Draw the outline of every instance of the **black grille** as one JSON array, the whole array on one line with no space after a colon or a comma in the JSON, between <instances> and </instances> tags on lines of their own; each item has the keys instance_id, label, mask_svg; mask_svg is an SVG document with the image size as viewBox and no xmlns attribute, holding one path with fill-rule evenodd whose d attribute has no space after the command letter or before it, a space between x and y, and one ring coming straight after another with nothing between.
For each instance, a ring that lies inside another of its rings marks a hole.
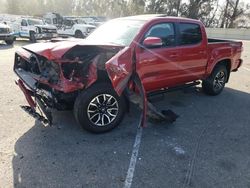
<instances>
[{"instance_id":1,"label":"black grille","mask_svg":"<svg viewBox=\"0 0 250 188\"><path fill-rule=\"evenodd\" d=\"M56 29L50 29L42 28L42 31L45 33L57 33Z\"/></svg>"},{"instance_id":2,"label":"black grille","mask_svg":"<svg viewBox=\"0 0 250 188\"><path fill-rule=\"evenodd\" d=\"M0 28L0 32L1 34L4 33L8 33L9 31L9 29L7 28Z\"/></svg>"}]
</instances>

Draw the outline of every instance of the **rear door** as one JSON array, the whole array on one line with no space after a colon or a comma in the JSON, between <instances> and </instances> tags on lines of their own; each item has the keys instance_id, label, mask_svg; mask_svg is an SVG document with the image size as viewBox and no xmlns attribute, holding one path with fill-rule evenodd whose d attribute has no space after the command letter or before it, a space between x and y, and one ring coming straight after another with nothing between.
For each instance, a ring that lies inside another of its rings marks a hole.
<instances>
[{"instance_id":1,"label":"rear door","mask_svg":"<svg viewBox=\"0 0 250 188\"><path fill-rule=\"evenodd\" d=\"M179 63L180 71L180 81L184 83L189 81L193 81L199 79L201 79L205 74L207 63L207 40L205 32L202 27L198 24L194 23L180 22L178 25L178 48L180 51L180 59Z\"/></svg>"},{"instance_id":2,"label":"rear door","mask_svg":"<svg viewBox=\"0 0 250 188\"><path fill-rule=\"evenodd\" d=\"M136 69L139 76L143 84L146 91L151 91L166 87L172 82L178 73L178 64L180 55L180 51L176 46L176 27L174 22L160 22L162 23L157 23L153 25L146 31L144 35L144 39L147 37L156 37L161 38L163 42L163 46L159 46L154 48L139 47L139 50L137 50L137 60Z\"/></svg>"}]
</instances>

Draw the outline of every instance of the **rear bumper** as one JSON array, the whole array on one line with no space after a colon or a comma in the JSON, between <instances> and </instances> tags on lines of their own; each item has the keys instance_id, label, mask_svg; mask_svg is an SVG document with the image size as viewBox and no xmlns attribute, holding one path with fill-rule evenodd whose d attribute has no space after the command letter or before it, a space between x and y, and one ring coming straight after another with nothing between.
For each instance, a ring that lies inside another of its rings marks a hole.
<instances>
[{"instance_id":1,"label":"rear bumper","mask_svg":"<svg viewBox=\"0 0 250 188\"><path fill-rule=\"evenodd\" d=\"M238 64L237 69L241 67L243 63L243 61L244 60L240 59Z\"/></svg>"},{"instance_id":2,"label":"rear bumper","mask_svg":"<svg viewBox=\"0 0 250 188\"><path fill-rule=\"evenodd\" d=\"M243 60L242 59L238 59L235 63L234 67L232 71L234 72L238 71L238 69L242 66L243 62Z\"/></svg>"}]
</instances>

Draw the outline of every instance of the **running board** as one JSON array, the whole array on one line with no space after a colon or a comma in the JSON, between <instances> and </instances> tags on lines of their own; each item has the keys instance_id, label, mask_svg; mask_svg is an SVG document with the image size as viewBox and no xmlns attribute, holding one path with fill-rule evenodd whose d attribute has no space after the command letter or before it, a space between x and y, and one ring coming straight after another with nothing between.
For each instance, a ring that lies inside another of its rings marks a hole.
<instances>
[{"instance_id":1,"label":"running board","mask_svg":"<svg viewBox=\"0 0 250 188\"><path fill-rule=\"evenodd\" d=\"M168 88L167 88L160 90L148 93L147 96L150 97L166 93L176 91L178 90L187 88L195 86L200 84L200 81L194 81L196 82L189 83L182 85L174 87Z\"/></svg>"}]
</instances>

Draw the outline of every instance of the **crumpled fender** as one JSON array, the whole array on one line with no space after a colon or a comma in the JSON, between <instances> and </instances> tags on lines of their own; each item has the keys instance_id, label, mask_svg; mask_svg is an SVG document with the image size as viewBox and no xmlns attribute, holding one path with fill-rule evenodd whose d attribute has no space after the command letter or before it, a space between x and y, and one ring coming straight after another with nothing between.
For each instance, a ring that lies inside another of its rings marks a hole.
<instances>
[{"instance_id":1,"label":"crumpled fender","mask_svg":"<svg viewBox=\"0 0 250 188\"><path fill-rule=\"evenodd\" d=\"M132 61L135 59L133 56L134 55L132 49L128 47L126 47L117 54L106 63L105 66L114 89L117 93L120 96L128 85L128 83L131 79L134 83L138 89L141 97L142 97L142 112L139 124L139 126L144 127L146 126L147 105L147 99L146 92L138 74L137 73L135 69L135 63L137 63Z\"/></svg>"},{"instance_id":2,"label":"crumpled fender","mask_svg":"<svg viewBox=\"0 0 250 188\"><path fill-rule=\"evenodd\" d=\"M125 88L128 88L128 84L131 80L135 85L138 90L141 100L135 99L137 100L130 99L131 102L138 103L140 106L140 102L141 102L142 112L139 124L139 126L144 127L146 127L146 123L147 115L157 120L161 121L165 121L174 122L178 116L170 110L159 112L152 104L148 102L147 98L147 94L144 87L142 82L137 72L136 71L136 59L135 54L131 48L127 47L122 50L112 58L105 64L105 66L114 89L117 93L118 95L122 95L123 92ZM136 98L138 98L137 95Z\"/></svg>"},{"instance_id":3,"label":"crumpled fender","mask_svg":"<svg viewBox=\"0 0 250 188\"><path fill-rule=\"evenodd\" d=\"M126 87L128 83L133 72L132 51L130 47L126 47L119 52L107 62L106 61L105 67L107 71L109 77L112 83L114 89L117 93L120 96Z\"/></svg>"},{"instance_id":4,"label":"crumpled fender","mask_svg":"<svg viewBox=\"0 0 250 188\"><path fill-rule=\"evenodd\" d=\"M97 62L99 58L99 54L93 61L94 62L90 64L88 72L88 76L87 83L85 87L87 88L91 86L92 84L96 82L98 78L97 71Z\"/></svg>"}]
</instances>

